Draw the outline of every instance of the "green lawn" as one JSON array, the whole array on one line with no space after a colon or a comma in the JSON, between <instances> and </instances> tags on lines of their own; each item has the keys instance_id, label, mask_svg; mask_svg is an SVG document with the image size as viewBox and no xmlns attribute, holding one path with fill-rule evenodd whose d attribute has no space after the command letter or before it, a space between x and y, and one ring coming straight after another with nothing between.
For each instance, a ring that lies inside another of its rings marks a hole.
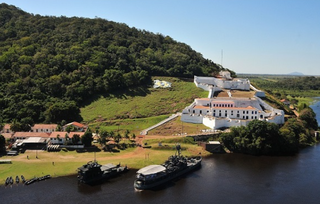
<instances>
[{"instance_id":1,"label":"green lawn","mask_svg":"<svg viewBox=\"0 0 320 204\"><path fill-rule=\"evenodd\" d=\"M175 149L173 148L162 150L157 149L158 144L158 140L148 140L147 143L153 147L149 149L145 149L140 147L133 148L129 148L125 150L121 150L120 153L100 152L96 152L95 157L93 152L78 153L75 151L45 152L37 152L38 159L36 159L36 152L27 152L14 157L6 156L0 158L3 159L12 159L12 164L0 164L0 185L4 185L6 178L10 176L14 178L17 176L24 175L27 180L34 177L40 177L49 174L54 177L69 175L73 175L77 173L77 168L90 161L94 161L94 157L101 164L111 163L116 164L121 163L121 165L126 165L131 169L138 169L151 164L161 164L171 155L175 154ZM201 151L203 155L209 154L199 146L191 144L182 144L181 146L186 150L182 152L185 155L195 155ZM28 154L29 159L26 158Z\"/></svg>"},{"instance_id":2,"label":"green lawn","mask_svg":"<svg viewBox=\"0 0 320 204\"><path fill-rule=\"evenodd\" d=\"M138 133L142 130L153 125L175 113L180 112L187 106L193 102L195 98L202 97L207 97L208 92L196 87L192 79L185 80L171 77L154 77L154 79L164 80L172 83L172 87L164 89L165 88L145 88L139 87L116 95L100 96L95 100L81 109L81 115L85 123L87 123L94 128L98 126L102 129L111 130L123 130L127 129L133 132Z\"/></svg>"}]
</instances>

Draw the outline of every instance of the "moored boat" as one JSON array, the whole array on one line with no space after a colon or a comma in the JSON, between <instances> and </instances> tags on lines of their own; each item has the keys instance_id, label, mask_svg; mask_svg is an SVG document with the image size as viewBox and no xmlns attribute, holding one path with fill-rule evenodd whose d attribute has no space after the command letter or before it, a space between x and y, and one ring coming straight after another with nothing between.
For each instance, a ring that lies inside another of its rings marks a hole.
<instances>
[{"instance_id":1,"label":"moored boat","mask_svg":"<svg viewBox=\"0 0 320 204\"><path fill-rule=\"evenodd\" d=\"M101 165L97 162L96 161L92 161L78 168L78 175L77 177L79 182L88 184L92 184L105 181L105 180L116 176L128 171L128 170L127 166L121 166L120 164L116 165L109 163L110 164Z\"/></svg>"},{"instance_id":2,"label":"moored boat","mask_svg":"<svg viewBox=\"0 0 320 204\"><path fill-rule=\"evenodd\" d=\"M21 174L21 179L24 184L26 181L24 176L22 175Z\"/></svg>"},{"instance_id":3,"label":"moored boat","mask_svg":"<svg viewBox=\"0 0 320 204\"><path fill-rule=\"evenodd\" d=\"M5 185L9 185L10 183L10 177L7 177L5 183Z\"/></svg>"},{"instance_id":4,"label":"moored boat","mask_svg":"<svg viewBox=\"0 0 320 204\"><path fill-rule=\"evenodd\" d=\"M10 176L9 180L9 184L13 185L14 181L12 177Z\"/></svg>"},{"instance_id":5,"label":"moored boat","mask_svg":"<svg viewBox=\"0 0 320 204\"><path fill-rule=\"evenodd\" d=\"M150 165L143 168L137 171L136 178L134 182L134 189L141 190L152 189L161 185L169 182L201 166L202 156L189 157L181 156L179 151L179 154L177 155L170 156L168 160L164 164L160 165Z\"/></svg>"},{"instance_id":6,"label":"moored boat","mask_svg":"<svg viewBox=\"0 0 320 204\"><path fill-rule=\"evenodd\" d=\"M29 185L39 180L37 179L39 178L35 177L31 179L26 181L25 184L25 185Z\"/></svg>"},{"instance_id":7,"label":"moored boat","mask_svg":"<svg viewBox=\"0 0 320 204\"><path fill-rule=\"evenodd\" d=\"M45 175L45 176L40 177L39 176L38 181L42 181L50 178L52 177L49 175Z\"/></svg>"}]
</instances>

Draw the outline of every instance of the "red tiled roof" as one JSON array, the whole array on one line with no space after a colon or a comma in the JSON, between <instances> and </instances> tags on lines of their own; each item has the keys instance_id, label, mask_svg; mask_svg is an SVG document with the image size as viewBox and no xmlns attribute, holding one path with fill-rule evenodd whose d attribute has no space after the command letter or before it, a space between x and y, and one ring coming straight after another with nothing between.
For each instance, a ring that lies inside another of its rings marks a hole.
<instances>
[{"instance_id":1,"label":"red tiled roof","mask_svg":"<svg viewBox=\"0 0 320 204\"><path fill-rule=\"evenodd\" d=\"M3 135L6 139L10 139L12 137L12 133L1 133L0 135Z\"/></svg>"},{"instance_id":2,"label":"red tiled roof","mask_svg":"<svg viewBox=\"0 0 320 204\"><path fill-rule=\"evenodd\" d=\"M210 109L210 107L209 106L205 106L197 105L193 107L195 108L193 109Z\"/></svg>"},{"instance_id":3,"label":"red tiled roof","mask_svg":"<svg viewBox=\"0 0 320 204\"><path fill-rule=\"evenodd\" d=\"M68 138L73 138L74 135L79 135L81 138L83 136L85 132L70 132L68 136L70 137Z\"/></svg>"},{"instance_id":4,"label":"red tiled roof","mask_svg":"<svg viewBox=\"0 0 320 204\"><path fill-rule=\"evenodd\" d=\"M197 100L212 100L209 98L197 98Z\"/></svg>"},{"instance_id":5,"label":"red tiled roof","mask_svg":"<svg viewBox=\"0 0 320 204\"><path fill-rule=\"evenodd\" d=\"M50 134L50 138L57 138L58 134L61 139L63 137L64 138L67 133L68 132L53 132Z\"/></svg>"},{"instance_id":6,"label":"red tiled roof","mask_svg":"<svg viewBox=\"0 0 320 204\"><path fill-rule=\"evenodd\" d=\"M50 134L42 132L18 132L14 133L13 137L49 137Z\"/></svg>"},{"instance_id":7,"label":"red tiled roof","mask_svg":"<svg viewBox=\"0 0 320 204\"><path fill-rule=\"evenodd\" d=\"M237 109L235 110L240 109L246 109L255 110L257 109L251 106L247 106L249 107L213 107L213 109Z\"/></svg>"},{"instance_id":8,"label":"red tiled roof","mask_svg":"<svg viewBox=\"0 0 320 204\"><path fill-rule=\"evenodd\" d=\"M58 125L56 124L36 124L31 128L34 129L56 129Z\"/></svg>"},{"instance_id":9,"label":"red tiled roof","mask_svg":"<svg viewBox=\"0 0 320 204\"><path fill-rule=\"evenodd\" d=\"M71 125L73 125L80 128L85 128L86 126L85 125L78 122L72 122L67 124L63 127Z\"/></svg>"}]
</instances>

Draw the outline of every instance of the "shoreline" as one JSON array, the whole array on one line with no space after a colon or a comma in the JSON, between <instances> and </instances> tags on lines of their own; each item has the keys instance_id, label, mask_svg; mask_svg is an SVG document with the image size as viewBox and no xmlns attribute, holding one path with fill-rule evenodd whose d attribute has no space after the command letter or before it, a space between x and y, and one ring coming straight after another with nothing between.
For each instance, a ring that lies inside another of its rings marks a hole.
<instances>
[{"instance_id":1,"label":"shoreline","mask_svg":"<svg viewBox=\"0 0 320 204\"><path fill-rule=\"evenodd\" d=\"M127 165L130 170L137 170L145 166L152 164L161 164L170 156L175 154L175 150L158 150L150 148L135 147L133 148L129 148L118 153L103 152L103 151L94 153L90 152L79 153L75 151L62 152L64 151L56 152L28 152L14 156L4 156L0 159L11 159L12 163L10 164L0 164L0 186L4 185L7 177L12 176L20 176L22 175L28 180L34 177L40 177L49 174L52 178L76 175L77 168L90 161L96 160L98 163L103 164L111 163L116 164ZM204 157L212 154L203 150L201 146L186 144L182 144L187 148L181 153L186 156L194 156L200 154Z\"/></svg>"}]
</instances>

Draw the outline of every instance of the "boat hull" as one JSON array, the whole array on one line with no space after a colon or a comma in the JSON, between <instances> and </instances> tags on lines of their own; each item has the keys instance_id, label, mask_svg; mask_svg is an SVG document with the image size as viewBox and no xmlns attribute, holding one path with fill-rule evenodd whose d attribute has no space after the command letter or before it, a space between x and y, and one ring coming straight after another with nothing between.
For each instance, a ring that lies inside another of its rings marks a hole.
<instances>
[{"instance_id":1,"label":"boat hull","mask_svg":"<svg viewBox=\"0 0 320 204\"><path fill-rule=\"evenodd\" d=\"M191 166L189 166L186 168L180 171L173 173L171 173L164 177L154 182L151 182L147 183L138 179L137 178L134 182L134 188L137 190L144 190L153 189L157 187L161 186L174 180L184 175L197 169L201 167L201 160L198 161L198 162Z\"/></svg>"},{"instance_id":2,"label":"boat hull","mask_svg":"<svg viewBox=\"0 0 320 204\"><path fill-rule=\"evenodd\" d=\"M90 178L83 177L79 172L78 175L78 182L81 183L92 185L102 183L109 179L116 177L119 175L128 171L128 168L126 167L117 167L116 171L112 171L107 173L103 173Z\"/></svg>"}]
</instances>

